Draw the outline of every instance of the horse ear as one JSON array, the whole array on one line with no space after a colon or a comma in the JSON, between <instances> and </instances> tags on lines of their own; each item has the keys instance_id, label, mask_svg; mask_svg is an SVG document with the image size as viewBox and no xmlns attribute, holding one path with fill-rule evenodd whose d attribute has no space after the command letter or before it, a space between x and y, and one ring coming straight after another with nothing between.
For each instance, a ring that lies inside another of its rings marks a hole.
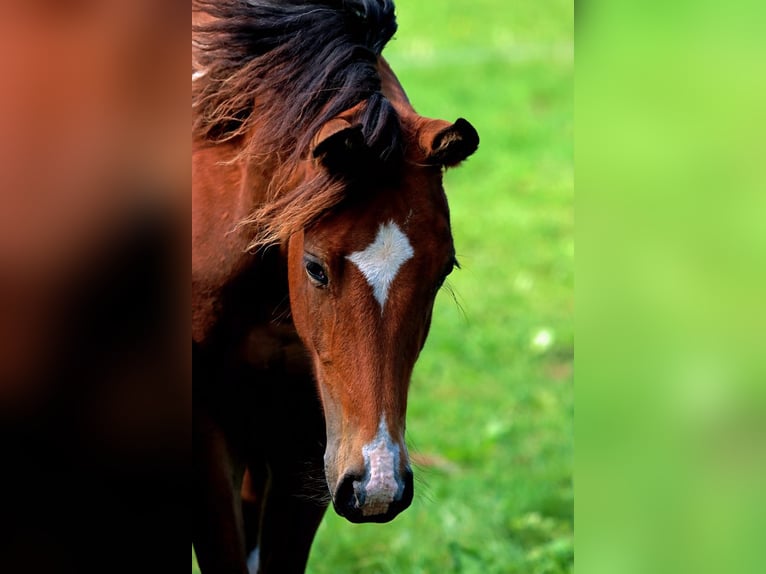
<instances>
[{"instance_id":1,"label":"horse ear","mask_svg":"<svg viewBox=\"0 0 766 574\"><path fill-rule=\"evenodd\" d=\"M349 166L353 165L354 160L366 146L361 124L352 125L347 119L338 117L330 120L324 124L315 137L312 154L325 168L332 172L345 172Z\"/></svg>"},{"instance_id":2,"label":"horse ear","mask_svg":"<svg viewBox=\"0 0 766 574\"><path fill-rule=\"evenodd\" d=\"M429 163L446 167L452 167L458 164L474 153L478 149L479 141L479 135L473 126L466 119L458 118L453 125L443 120L430 120L421 134L421 144L428 155L427 159Z\"/></svg>"}]
</instances>

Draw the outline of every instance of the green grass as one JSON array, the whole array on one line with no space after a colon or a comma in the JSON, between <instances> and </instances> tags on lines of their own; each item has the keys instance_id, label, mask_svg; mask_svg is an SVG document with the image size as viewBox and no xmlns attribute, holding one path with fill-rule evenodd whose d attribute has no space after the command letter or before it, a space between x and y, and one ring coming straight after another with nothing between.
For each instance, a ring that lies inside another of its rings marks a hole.
<instances>
[{"instance_id":1,"label":"green grass","mask_svg":"<svg viewBox=\"0 0 766 574\"><path fill-rule=\"evenodd\" d=\"M412 507L386 525L352 525L329 510L314 543L308 569L311 574L350 573L561 573L573 571L573 144L573 3L556 0L519 1L509 0L398 0L399 33L384 52L420 114L448 119L465 117L480 131L481 148L466 164L447 173L445 183L450 201L458 257L463 267L448 281L460 306L446 290L438 296L430 338L414 372L408 415L408 444L416 459L416 492Z\"/></svg>"}]
</instances>

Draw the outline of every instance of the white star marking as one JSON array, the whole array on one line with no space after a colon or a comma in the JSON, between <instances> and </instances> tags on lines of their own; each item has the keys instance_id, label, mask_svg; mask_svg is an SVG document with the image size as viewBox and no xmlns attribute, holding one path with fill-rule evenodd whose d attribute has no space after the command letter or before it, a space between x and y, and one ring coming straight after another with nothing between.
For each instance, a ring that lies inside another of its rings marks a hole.
<instances>
[{"instance_id":1,"label":"white star marking","mask_svg":"<svg viewBox=\"0 0 766 574\"><path fill-rule=\"evenodd\" d=\"M393 220L380 225L375 240L363 250L352 253L347 258L357 266L373 289L373 295L380 305L382 314L388 296L389 290L401 266L408 260L414 256L414 251L407 237Z\"/></svg>"}]
</instances>

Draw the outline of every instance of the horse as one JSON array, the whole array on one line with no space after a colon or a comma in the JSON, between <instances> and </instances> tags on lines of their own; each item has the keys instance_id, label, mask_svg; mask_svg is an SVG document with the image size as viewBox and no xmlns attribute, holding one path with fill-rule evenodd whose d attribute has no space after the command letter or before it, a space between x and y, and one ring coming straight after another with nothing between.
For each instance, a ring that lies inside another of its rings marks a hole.
<instances>
[{"instance_id":1,"label":"horse","mask_svg":"<svg viewBox=\"0 0 766 574\"><path fill-rule=\"evenodd\" d=\"M397 29L392 0L194 0L192 47L192 336L193 380L193 544L202 573L304 572L315 533L328 505L352 523L391 521L413 500L413 475L404 436L409 379L429 331L435 295L457 263L447 200L442 183L444 169L459 165L479 147L478 133L465 118L452 122L418 115L381 52Z\"/></svg>"}]
</instances>

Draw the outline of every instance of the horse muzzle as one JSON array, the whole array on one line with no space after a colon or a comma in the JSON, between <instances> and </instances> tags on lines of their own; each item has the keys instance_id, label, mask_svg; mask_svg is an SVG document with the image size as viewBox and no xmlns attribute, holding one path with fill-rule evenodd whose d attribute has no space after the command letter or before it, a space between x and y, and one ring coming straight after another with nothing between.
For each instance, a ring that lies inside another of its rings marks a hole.
<instances>
[{"instance_id":1,"label":"horse muzzle","mask_svg":"<svg viewBox=\"0 0 766 574\"><path fill-rule=\"evenodd\" d=\"M402 440L393 441L382 417L376 436L361 448L363 463L342 469L334 490L331 486L333 504L337 513L354 523L367 522L388 522L411 504L413 497L413 475L409 465L407 450ZM328 478L331 474L326 468Z\"/></svg>"},{"instance_id":2,"label":"horse muzzle","mask_svg":"<svg viewBox=\"0 0 766 574\"><path fill-rule=\"evenodd\" d=\"M333 504L337 513L353 523L375 522L382 523L390 521L411 504L414 492L412 471L408 467L401 472L393 473L387 476L382 476L368 470L365 475L347 474L342 477L333 496Z\"/></svg>"}]
</instances>

